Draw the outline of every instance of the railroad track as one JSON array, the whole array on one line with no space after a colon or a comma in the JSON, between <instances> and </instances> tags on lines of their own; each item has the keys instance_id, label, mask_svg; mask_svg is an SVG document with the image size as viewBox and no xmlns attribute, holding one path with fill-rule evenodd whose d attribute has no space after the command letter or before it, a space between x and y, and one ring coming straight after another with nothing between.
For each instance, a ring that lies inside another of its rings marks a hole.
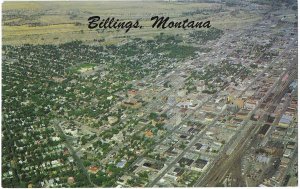
<instances>
[{"instance_id":1,"label":"railroad track","mask_svg":"<svg viewBox=\"0 0 300 189\"><path fill-rule=\"evenodd\" d=\"M198 182L196 186L210 186L208 187L214 186L223 180L224 176L234 167L234 163L236 162L243 156L244 152L249 148L246 147L249 147L248 143L251 143L252 138L256 135L260 128L261 127L250 127L250 128L244 136L245 136L244 140L239 140L242 141L236 147L233 153L229 155L228 156L225 152L222 156L214 165L213 167L208 174L204 177L203 176L202 182ZM275 95L272 99L272 100L268 102L268 109L266 110L266 114L263 115L259 121L263 121L265 120L267 116L266 117L267 112L271 112L273 107L269 105L279 102L284 95L286 90L287 89L289 85L296 76L297 71L294 70L290 70L289 81L287 82L281 83L282 85L280 89L280 92ZM274 87L272 90L276 89Z\"/></svg>"}]
</instances>

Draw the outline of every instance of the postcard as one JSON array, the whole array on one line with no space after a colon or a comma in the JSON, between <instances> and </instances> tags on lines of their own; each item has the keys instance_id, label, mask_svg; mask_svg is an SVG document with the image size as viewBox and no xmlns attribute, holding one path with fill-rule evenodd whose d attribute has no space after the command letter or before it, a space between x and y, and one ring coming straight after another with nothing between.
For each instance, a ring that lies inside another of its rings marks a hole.
<instances>
[{"instance_id":1,"label":"postcard","mask_svg":"<svg viewBox=\"0 0 300 189\"><path fill-rule=\"evenodd\" d=\"M297 0L165 0L103 1L5 1L2 5L2 98L1 119L2 136L1 180L3 188L91 188L198 187L261 187L298 186L298 8Z\"/></svg>"}]
</instances>

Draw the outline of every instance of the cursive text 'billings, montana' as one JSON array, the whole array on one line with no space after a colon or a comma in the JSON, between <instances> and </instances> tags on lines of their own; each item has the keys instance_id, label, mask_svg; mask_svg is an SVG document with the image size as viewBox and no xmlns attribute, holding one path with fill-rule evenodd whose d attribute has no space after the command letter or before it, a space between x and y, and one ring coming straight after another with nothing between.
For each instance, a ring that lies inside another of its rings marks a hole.
<instances>
[{"instance_id":1,"label":"cursive text 'billings, montana'","mask_svg":"<svg viewBox=\"0 0 300 189\"><path fill-rule=\"evenodd\" d=\"M98 16L93 16L88 18L89 23L88 26L89 29L95 29L99 28L106 29L124 29L126 34L130 29L135 28L142 29L143 27L139 22L140 19L134 21L122 20L113 18L115 17L110 17L102 19ZM182 21L173 21L168 17L158 16L155 16L151 17L151 21L153 21L152 25L150 27L159 29L174 28L190 29L197 28L211 28L210 21L195 21L187 19L186 19Z\"/></svg>"}]
</instances>

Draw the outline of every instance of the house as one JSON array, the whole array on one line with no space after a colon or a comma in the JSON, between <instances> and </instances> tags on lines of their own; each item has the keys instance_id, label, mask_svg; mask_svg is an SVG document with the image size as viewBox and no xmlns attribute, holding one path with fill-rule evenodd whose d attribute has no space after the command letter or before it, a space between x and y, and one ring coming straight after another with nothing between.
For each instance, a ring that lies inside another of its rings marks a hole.
<instances>
[{"instance_id":1,"label":"house","mask_svg":"<svg viewBox=\"0 0 300 189\"><path fill-rule=\"evenodd\" d=\"M196 85L196 89L199 93L200 92L206 89L205 82L204 80L200 80L198 84Z\"/></svg>"},{"instance_id":2,"label":"house","mask_svg":"<svg viewBox=\"0 0 300 189\"><path fill-rule=\"evenodd\" d=\"M286 149L284 152L283 156L288 158L291 157L292 153L292 150L290 149Z\"/></svg>"},{"instance_id":3,"label":"house","mask_svg":"<svg viewBox=\"0 0 300 189\"><path fill-rule=\"evenodd\" d=\"M212 113L207 113L205 117L205 121L208 122L214 121L212 120L214 119L216 115Z\"/></svg>"},{"instance_id":4,"label":"house","mask_svg":"<svg viewBox=\"0 0 300 189\"><path fill-rule=\"evenodd\" d=\"M137 95L137 91L135 90L130 90L128 91L128 95L131 99L132 98Z\"/></svg>"},{"instance_id":5,"label":"house","mask_svg":"<svg viewBox=\"0 0 300 189\"><path fill-rule=\"evenodd\" d=\"M121 185L125 185L127 182L129 180L133 177L130 176L124 175L116 182Z\"/></svg>"},{"instance_id":6,"label":"house","mask_svg":"<svg viewBox=\"0 0 300 189\"><path fill-rule=\"evenodd\" d=\"M88 168L88 172L91 173L95 174L101 169L99 167L95 166L91 166Z\"/></svg>"},{"instance_id":7,"label":"house","mask_svg":"<svg viewBox=\"0 0 300 189\"><path fill-rule=\"evenodd\" d=\"M185 171L184 170L184 169L176 167L177 168L171 168L174 170L169 171L167 174L169 177L175 180L178 180Z\"/></svg>"},{"instance_id":8,"label":"house","mask_svg":"<svg viewBox=\"0 0 300 189\"><path fill-rule=\"evenodd\" d=\"M153 136L153 132L150 130L146 130L145 133L144 133L147 138L152 138Z\"/></svg>"},{"instance_id":9,"label":"house","mask_svg":"<svg viewBox=\"0 0 300 189\"><path fill-rule=\"evenodd\" d=\"M117 122L118 121L118 117L113 116L109 116L108 119L109 124L113 124Z\"/></svg>"},{"instance_id":10,"label":"house","mask_svg":"<svg viewBox=\"0 0 300 189\"><path fill-rule=\"evenodd\" d=\"M142 103L137 101L138 100L133 99L131 100L129 100L123 101L122 105L126 107L130 107L136 109L141 107L142 105Z\"/></svg>"},{"instance_id":11,"label":"house","mask_svg":"<svg viewBox=\"0 0 300 189\"><path fill-rule=\"evenodd\" d=\"M74 177L68 177L67 182L69 184L73 184L75 181Z\"/></svg>"}]
</instances>

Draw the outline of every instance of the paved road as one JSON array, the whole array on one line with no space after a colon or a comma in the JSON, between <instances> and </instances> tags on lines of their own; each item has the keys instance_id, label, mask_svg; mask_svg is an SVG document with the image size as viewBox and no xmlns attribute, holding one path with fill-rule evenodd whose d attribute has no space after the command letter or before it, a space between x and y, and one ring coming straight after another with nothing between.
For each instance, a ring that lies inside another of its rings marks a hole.
<instances>
[{"instance_id":1,"label":"paved road","mask_svg":"<svg viewBox=\"0 0 300 189\"><path fill-rule=\"evenodd\" d=\"M72 146L72 145L68 139L68 136L66 135L61 127L62 124L64 124L64 122L60 122L60 124L57 120L52 122L53 125L56 129L56 131L61 138L62 138L65 143L65 144L69 150L73 158L76 162L76 163L81 170L87 178L91 185L95 187L100 187L96 185L91 181L91 180L90 176L83 164L82 160L81 160Z\"/></svg>"},{"instance_id":2,"label":"paved road","mask_svg":"<svg viewBox=\"0 0 300 189\"><path fill-rule=\"evenodd\" d=\"M260 127L250 127L250 128L243 137L243 138L238 144L232 153L229 155L223 152L223 154L221 158L215 163L214 164L213 168L207 173L205 175L202 179L197 182L195 186L214 186L222 180L226 174L234 165L234 163L240 159L243 154L243 152L247 149L246 147L247 145L257 133L259 131ZM277 95L274 96L273 100L268 103L272 104L277 102L280 101L288 87L288 85L291 81L291 77L289 83L284 83L280 91ZM261 106L259 105L270 95L266 95L262 101L261 101L257 107ZM276 87L278 83L275 83L272 90ZM262 116L261 120L262 119L266 119L266 116ZM295 77L295 74L291 74L292 77ZM268 108L272 108L271 106Z\"/></svg>"},{"instance_id":3,"label":"paved road","mask_svg":"<svg viewBox=\"0 0 300 189\"><path fill-rule=\"evenodd\" d=\"M267 70L271 68L277 60L283 56L294 44L292 41L287 47L281 54L280 56L279 56L271 62L269 66L255 78L245 89L238 97L241 97L244 92L250 88L253 84L267 72ZM209 174L212 167L217 167L216 162L220 161L221 159L221 156L218 157L220 158L215 159L211 164L208 169L208 171L204 174L202 174L196 182L194 186L203 186L203 184L200 184L206 180L206 175ZM233 136L232 138L226 145L223 150L225 152L231 147L232 143L236 140L238 136L240 136L241 129L244 127L242 125L234 138ZM248 114L251 115L252 115L254 111L256 111L259 106L262 102L262 99L260 102L253 111ZM285 74L282 74L278 81L275 83L278 83L282 78ZM273 86L269 91L267 94L270 94L271 90L277 85L273 85ZM221 160L225 161L227 157L225 158L224 158ZM247 122L244 122L243 125L246 125ZM263 100L267 98L265 96L265 98Z\"/></svg>"}]
</instances>

